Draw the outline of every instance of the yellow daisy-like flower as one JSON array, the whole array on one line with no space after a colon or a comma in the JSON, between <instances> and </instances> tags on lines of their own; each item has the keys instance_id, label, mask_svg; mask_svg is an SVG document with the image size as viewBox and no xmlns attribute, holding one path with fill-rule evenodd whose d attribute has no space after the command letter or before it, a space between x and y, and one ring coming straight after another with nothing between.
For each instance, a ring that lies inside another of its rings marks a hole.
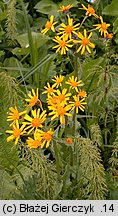
<instances>
[{"instance_id":1,"label":"yellow daisy-like flower","mask_svg":"<svg viewBox=\"0 0 118 216\"><path fill-rule=\"evenodd\" d=\"M69 87L76 90L76 92L78 92L78 88L79 86L83 86L82 80L77 81L77 77L74 78L74 76L70 77L69 77L68 81L65 83L71 86Z\"/></svg>"},{"instance_id":2,"label":"yellow daisy-like flower","mask_svg":"<svg viewBox=\"0 0 118 216\"><path fill-rule=\"evenodd\" d=\"M58 76L53 76L55 77L51 80L55 82L56 83L52 86L56 87L55 86L58 88L60 86L62 86L62 83L64 79L64 76L60 75Z\"/></svg>"},{"instance_id":3,"label":"yellow daisy-like flower","mask_svg":"<svg viewBox=\"0 0 118 216\"><path fill-rule=\"evenodd\" d=\"M65 123L65 115L70 116L71 116L71 114L67 112L71 109L71 105L63 106L65 105L59 105L56 107L51 106L50 105L49 110L54 110L48 114L50 115L48 116L53 115L51 119L51 120L55 120L54 119L59 117L60 119L60 123L63 124Z\"/></svg>"},{"instance_id":4,"label":"yellow daisy-like flower","mask_svg":"<svg viewBox=\"0 0 118 216\"><path fill-rule=\"evenodd\" d=\"M33 118L26 114L24 118L24 119L28 121L22 123L24 124L22 125L26 125L24 126L29 125L24 129L26 130L31 129L26 133L30 134L33 130L38 128L41 127L42 127L42 123L46 120L46 115L47 115L45 110L41 113L40 114L40 109L36 110L37 109L31 111Z\"/></svg>"},{"instance_id":5,"label":"yellow daisy-like flower","mask_svg":"<svg viewBox=\"0 0 118 216\"><path fill-rule=\"evenodd\" d=\"M50 20L46 22L45 27L45 28L40 32L44 34L48 32L50 29L54 32L55 32L54 25L58 22L54 22L54 17L55 16L51 15Z\"/></svg>"},{"instance_id":6,"label":"yellow daisy-like flower","mask_svg":"<svg viewBox=\"0 0 118 216\"><path fill-rule=\"evenodd\" d=\"M67 104L67 101L71 98L69 98L71 95L71 93L67 93L67 89L65 87L62 91L62 93L59 89L56 91L57 95L57 99L59 102L60 104L61 102L61 106L63 104Z\"/></svg>"},{"instance_id":7,"label":"yellow daisy-like flower","mask_svg":"<svg viewBox=\"0 0 118 216\"><path fill-rule=\"evenodd\" d=\"M73 19L69 17L68 18L68 25L66 25L63 23L60 24L61 28L58 29L62 32L59 32L58 35L59 35L63 34L62 35L64 34L68 36L68 38L72 39L72 34L77 34L76 31L80 29L79 28L78 26L81 24L79 23L73 26Z\"/></svg>"},{"instance_id":8,"label":"yellow daisy-like flower","mask_svg":"<svg viewBox=\"0 0 118 216\"><path fill-rule=\"evenodd\" d=\"M29 148L37 148L41 146L41 141L42 139L39 133L37 132L35 132L34 135L34 139L33 139L30 137L28 137L28 139L26 141L28 145Z\"/></svg>"},{"instance_id":9,"label":"yellow daisy-like flower","mask_svg":"<svg viewBox=\"0 0 118 216\"><path fill-rule=\"evenodd\" d=\"M23 125L20 127L19 128L19 124L17 120L13 126L12 125L13 130L6 130L6 133L13 134L11 135L7 138L7 142L9 142L15 139L15 146L17 144L19 139L21 138L19 137L25 133L25 128L24 130L25 125Z\"/></svg>"},{"instance_id":10,"label":"yellow daisy-like flower","mask_svg":"<svg viewBox=\"0 0 118 216\"><path fill-rule=\"evenodd\" d=\"M46 132L39 130L38 131L42 139L41 149L42 148L43 148L46 143L46 148L48 148L50 143L52 139L53 133L52 128L51 128Z\"/></svg>"},{"instance_id":11,"label":"yellow daisy-like flower","mask_svg":"<svg viewBox=\"0 0 118 216\"><path fill-rule=\"evenodd\" d=\"M70 10L73 6L73 4L68 4L70 5L64 6L63 5L59 7L61 8L57 11L60 12L65 12L65 13L69 11L69 8Z\"/></svg>"},{"instance_id":12,"label":"yellow daisy-like flower","mask_svg":"<svg viewBox=\"0 0 118 216\"><path fill-rule=\"evenodd\" d=\"M51 87L49 83L47 83L47 87L45 86L43 87L47 90L45 91L41 94L45 94L45 93L49 95L53 94L53 93L57 91L53 88L56 86L52 85Z\"/></svg>"},{"instance_id":13,"label":"yellow daisy-like flower","mask_svg":"<svg viewBox=\"0 0 118 216\"><path fill-rule=\"evenodd\" d=\"M81 49L81 54L84 54L85 50L86 48L88 52L91 53L91 49L90 51L89 47L94 48L95 48L95 45L94 44L90 42L90 39L92 35L92 32L90 33L88 37L87 38L87 33L85 28L84 31L84 37L79 31L78 36L81 40L77 40L73 42L78 43L80 43L81 44L79 48L77 50L78 53Z\"/></svg>"},{"instance_id":14,"label":"yellow daisy-like flower","mask_svg":"<svg viewBox=\"0 0 118 216\"><path fill-rule=\"evenodd\" d=\"M100 16L101 24L96 24L92 26L96 26L96 29L99 29L99 33L100 31L102 36L103 33L105 38L108 34L107 28L111 25L110 24L106 24L106 22L104 22L102 16Z\"/></svg>"},{"instance_id":15,"label":"yellow daisy-like flower","mask_svg":"<svg viewBox=\"0 0 118 216\"><path fill-rule=\"evenodd\" d=\"M82 9L87 11L86 14L86 16L92 16L92 15L96 17L97 18L99 18L99 16L95 14L95 11L93 7L91 7L88 3L88 8L87 8L82 4L83 9L82 7Z\"/></svg>"},{"instance_id":16,"label":"yellow daisy-like flower","mask_svg":"<svg viewBox=\"0 0 118 216\"><path fill-rule=\"evenodd\" d=\"M72 111L75 107L76 111L76 113L78 113L78 109L82 110L83 112L85 108L85 106L84 105L88 103L85 102L85 98L84 98L80 100L79 97L80 96L75 96L77 95L73 96L74 100L74 102L70 102L71 104L72 105L73 105Z\"/></svg>"},{"instance_id":17,"label":"yellow daisy-like flower","mask_svg":"<svg viewBox=\"0 0 118 216\"><path fill-rule=\"evenodd\" d=\"M8 114L7 121L14 121L9 125L11 126L17 121L18 121L24 113L25 115L27 111L25 109L23 112L19 112L16 106L14 107L16 108L12 107L9 108L10 112L6 113Z\"/></svg>"},{"instance_id":18,"label":"yellow daisy-like flower","mask_svg":"<svg viewBox=\"0 0 118 216\"><path fill-rule=\"evenodd\" d=\"M58 103L58 99L57 95L53 94L54 95L48 95L47 102L48 105L50 106L57 107Z\"/></svg>"},{"instance_id":19,"label":"yellow daisy-like flower","mask_svg":"<svg viewBox=\"0 0 118 216\"><path fill-rule=\"evenodd\" d=\"M30 99L25 99L25 102L26 100L29 104L28 105L29 107L33 107L35 105L39 102L40 104L40 106L42 106L41 102L38 98L38 87L36 90L36 94L33 88L32 90L32 94L28 94L28 95Z\"/></svg>"},{"instance_id":20,"label":"yellow daisy-like flower","mask_svg":"<svg viewBox=\"0 0 118 216\"><path fill-rule=\"evenodd\" d=\"M58 36L54 36L56 37L52 40L54 41L59 44L53 47L54 49L57 48L56 53L59 52L62 54L60 55L66 54L67 50L68 52L68 46L70 48L74 45L70 44L68 44L74 40L68 40L68 36L66 35L64 35L60 37Z\"/></svg>"},{"instance_id":21,"label":"yellow daisy-like flower","mask_svg":"<svg viewBox=\"0 0 118 216\"><path fill-rule=\"evenodd\" d=\"M86 91L79 90L78 95L78 96L86 98L84 97L87 97L87 95Z\"/></svg>"}]
</instances>

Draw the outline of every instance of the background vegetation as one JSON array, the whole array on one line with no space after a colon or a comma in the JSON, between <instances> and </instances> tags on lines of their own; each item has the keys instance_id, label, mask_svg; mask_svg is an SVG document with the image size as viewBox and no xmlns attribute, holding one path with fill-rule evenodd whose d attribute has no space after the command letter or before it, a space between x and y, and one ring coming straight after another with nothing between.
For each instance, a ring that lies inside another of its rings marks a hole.
<instances>
[{"instance_id":1,"label":"background vegetation","mask_svg":"<svg viewBox=\"0 0 118 216\"><path fill-rule=\"evenodd\" d=\"M73 74L73 60L69 54L65 57L55 54L55 50L52 50L51 39L52 35L43 35L40 33L50 15L54 15L57 19L59 16L58 10L60 4L75 4L72 9L73 17L75 13L78 20L82 20L86 11L78 10L83 2L86 6L88 1L82 0L65 0L61 1L53 0L37 0L31 1L23 0L1 0L0 3L0 183L0 199L118 199L118 108L117 104L118 96L118 24L118 0L95 0L93 5L98 15L102 15L107 23L111 24L110 29L113 34L113 39L108 41L107 46L102 37L101 39L97 33L93 33L93 39L96 44L96 53L82 57L78 63L78 70L84 83L84 87L88 94L86 111L80 116L78 115L76 126L76 132L79 134L74 157L76 158L74 167L69 166L60 146L58 146L61 173L59 178L56 168L55 157L53 146L51 143L49 149L38 149L34 151L29 149L24 144L22 139L16 147L13 142L7 144L5 131L9 128L5 117L9 107L15 105L21 109L24 104L24 99L29 91L33 88L39 87L41 98L45 106L45 96L41 94L46 83L51 80L53 76L62 74L67 77ZM87 29L96 22L93 16L86 24ZM70 146L66 146L68 155L68 159L70 152ZM57 128L57 134L60 133ZM69 126L71 129L71 122Z\"/></svg>"}]
</instances>

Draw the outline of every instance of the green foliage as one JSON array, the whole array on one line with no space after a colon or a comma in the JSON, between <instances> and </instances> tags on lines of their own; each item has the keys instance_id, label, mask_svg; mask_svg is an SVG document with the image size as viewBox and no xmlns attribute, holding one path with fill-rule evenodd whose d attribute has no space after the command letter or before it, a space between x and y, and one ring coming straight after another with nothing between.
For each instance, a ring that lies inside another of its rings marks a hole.
<instances>
[{"instance_id":1,"label":"green foliage","mask_svg":"<svg viewBox=\"0 0 118 216\"><path fill-rule=\"evenodd\" d=\"M78 141L78 146L79 152L78 152L80 160L80 174L81 172L80 184L81 190L78 191L80 192L82 197L90 200L93 199L97 200L101 199L105 199L106 191L107 193L107 188L106 184L104 168L102 164L100 153L98 149L90 139L84 138L79 138Z\"/></svg>"},{"instance_id":2,"label":"green foliage","mask_svg":"<svg viewBox=\"0 0 118 216\"><path fill-rule=\"evenodd\" d=\"M9 45L16 45L16 34L17 36L16 29L16 7L15 9L16 4L16 0L11 0L10 2L9 0L7 11L8 11L7 14L6 29L7 33L6 35L8 39Z\"/></svg>"},{"instance_id":3,"label":"green foliage","mask_svg":"<svg viewBox=\"0 0 118 216\"><path fill-rule=\"evenodd\" d=\"M111 4L107 5L104 9L102 13L106 15L113 16L118 16L118 1L116 0L112 0Z\"/></svg>"},{"instance_id":4,"label":"green foliage","mask_svg":"<svg viewBox=\"0 0 118 216\"><path fill-rule=\"evenodd\" d=\"M52 39L55 34L53 31L46 35L40 33L50 15L54 15L58 22L64 22L66 15L57 12L60 6L70 4L75 5L69 13L74 18L74 22L82 20L86 12L80 9L82 3L87 6L86 1L67 0L59 1L45 0L27 1L21 1L11 0L6 4L0 2L0 74L0 183L0 199L22 199L26 200L55 199L99 199L118 199L118 141L117 106L118 98L117 94L118 90L118 56L117 52L118 48L118 0L95 1L94 5L99 15L103 14L104 21L111 24L110 29L114 34L112 40L102 38L97 32L93 31L93 37L92 42L96 44L95 52L93 51L91 55L87 54L84 56L76 55L71 51L64 57L58 54L52 49L53 45ZM66 129L57 122L51 122L54 127L54 143L50 145L48 150L37 149L29 150L24 139L20 140L18 146L14 146L12 142L7 143L5 131L9 128L6 119L7 111L10 106L17 106L22 111L24 100L27 92L33 88L39 88L40 97L45 107L45 95L41 94L47 81L51 83L53 75L64 75L66 80L77 72L78 78L83 80L85 90L87 91L87 105L86 110L82 116L79 112L74 122L73 117L66 121ZM90 31L92 25L98 23L92 15L85 21L85 27ZM64 136L66 135L74 140L72 145L67 145ZM85 28L83 22L82 30Z\"/></svg>"},{"instance_id":5,"label":"green foliage","mask_svg":"<svg viewBox=\"0 0 118 216\"><path fill-rule=\"evenodd\" d=\"M10 75L4 72L1 72L0 75L0 86L1 102L3 107L5 110L8 106L9 107L13 105L16 105L18 102L18 96L17 92L18 90L18 86L17 82L15 78L10 76Z\"/></svg>"},{"instance_id":6,"label":"green foliage","mask_svg":"<svg viewBox=\"0 0 118 216\"><path fill-rule=\"evenodd\" d=\"M36 8L38 12L51 15L53 14L53 15L57 16L57 12L58 8L57 4L56 4L51 0L43 0L39 2L38 2L35 7L35 10Z\"/></svg>"}]
</instances>

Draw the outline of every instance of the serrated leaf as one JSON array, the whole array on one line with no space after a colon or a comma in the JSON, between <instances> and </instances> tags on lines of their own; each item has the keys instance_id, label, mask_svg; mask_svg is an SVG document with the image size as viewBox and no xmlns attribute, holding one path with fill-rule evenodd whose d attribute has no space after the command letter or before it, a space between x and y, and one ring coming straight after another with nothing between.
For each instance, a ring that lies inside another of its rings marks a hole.
<instances>
[{"instance_id":1,"label":"serrated leaf","mask_svg":"<svg viewBox=\"0 0 118 216\"><path fill-rule=\"evenodd\" d=\"M102 14L108 15L111 16L118 16L118 0L113 0L110 5L108 5L103 9Z\"/></svg>"}]
</instances>

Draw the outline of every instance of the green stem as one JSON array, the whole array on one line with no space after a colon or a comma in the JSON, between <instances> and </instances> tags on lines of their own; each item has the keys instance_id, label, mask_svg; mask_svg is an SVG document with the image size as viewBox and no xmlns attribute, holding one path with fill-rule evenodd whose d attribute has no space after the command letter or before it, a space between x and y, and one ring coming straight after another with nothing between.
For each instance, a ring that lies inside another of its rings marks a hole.
<instances>
[{"instance_id":1,"label":"green stem","mask_svg":"<svg viewBox=\"0 0 118 216\"><path fill-rule=\"evenodd\" d=\"M56 141L53 141L54 153L55 153L56 163L56 167L57 171L58 179L60 179L60 166L59 159L58 150L57 146Z\"/></svg>"},{"instance_id":2,"label":"green stem","mask_svg":"<svg viewBox=\"0 0 118 216\"><path fill-rule=\"evenodd\" d=\"M78 57L77 52L74 57L75 59L74 66L75 70L74 68L75 73L75 77L79 78L78 77Z\"/></svg>"},{"instance_id":3,"label":"green stem","mask_svg":"<svg viewBox=\"0 0 118 216\"><path fill-rule=\"evenodd\" d=\"M85 16L81 23L79 28L81 28L83 24L88 17L89 16Z\"/></svg>"},{"instance_id":4,"label":"green stem","mask_svg":"<svg viewBox=\"0 0 118 216\"><path fill-rule=\"evenodd\" d=\"M76 115L76 111L74 109L73 118L73 123L72 132L74 138L75 136L75 123ZM73 166L74 162L73 148L71 146L70 151L70 166Z\"/></svg>"}]
</instances>

